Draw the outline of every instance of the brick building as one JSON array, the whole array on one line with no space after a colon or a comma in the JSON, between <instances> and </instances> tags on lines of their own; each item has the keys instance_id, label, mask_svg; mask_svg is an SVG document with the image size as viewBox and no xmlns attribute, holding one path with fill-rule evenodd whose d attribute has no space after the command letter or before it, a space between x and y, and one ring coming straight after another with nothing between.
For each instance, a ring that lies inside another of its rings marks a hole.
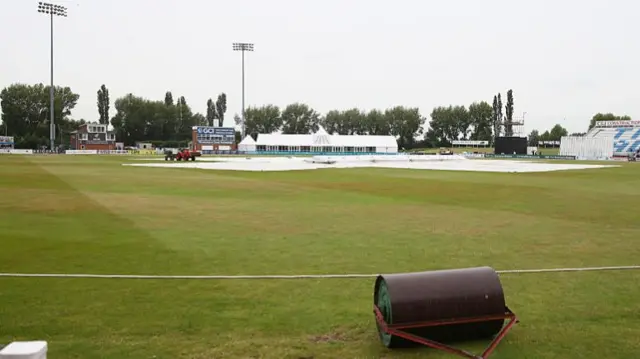
<instances>
[{"instance_id":1,"label":"brick building","mask_svg":"<svg viewBox=\"0 0 640 359\"><path fill-rule=\"evenodd\" d=\"M107 125L101 124L83 124L75 131L71 132L70 142L71 148L77 150L116 150L116 140L114 131L109 131Z\"/></svg>"},{"instance_id":2,"label":"brick building","mask_svg":"<svg viewBox=\"0 0 640 359\"><path fill-rule=\"evenodd\" d=\"M192 131L192 139L193 149L199 151L232 151L237 149L237 145L235 141L235 128L228 127L193 126Z\"/></svg>"}]
</instances>

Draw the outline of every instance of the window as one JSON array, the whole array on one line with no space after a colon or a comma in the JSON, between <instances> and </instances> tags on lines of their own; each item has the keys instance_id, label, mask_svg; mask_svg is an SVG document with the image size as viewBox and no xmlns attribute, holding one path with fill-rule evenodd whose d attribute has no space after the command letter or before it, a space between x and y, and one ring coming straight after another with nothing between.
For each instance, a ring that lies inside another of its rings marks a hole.
<instances>
[{"instance_id":1,"label":"window","mask_svg":"<svg viewBox=\"0 0 640 359\"><path fill-rule=\"evenodd\" d=\"M86 141L88 136L87 137L87 133L83 133L79 134L79 139L82 140Z\"/></svg>"},{"instance_id":2,"label":"window","mask_svg":"<svg viewBox=\"0 0 640 359\"><path fill-rule=\"evenodd\" d=\"M106 132L106 130L105 126L90 125L89 127L88 125L88 132L91 133L102 133Z\"/></svg>"},{"instance_id":3,"label":"window","mask_svg":"<svg viewBox=\"0 0 640 359\"><path fill-rule=\"evenodd\" d=\"M264 145L257 145L256 148L257 151L266 151L266 146Z\"/></svg>"},{"instance_id":4,"label":"window","mask_svg":"<svg viewBox=\"0 0 640 359\"><path fill-rule=\"evenodd\" d=\"M115 134L113 133L108 133L107 136L107 141L115 141Z\"/></svg>"}]
</instances>

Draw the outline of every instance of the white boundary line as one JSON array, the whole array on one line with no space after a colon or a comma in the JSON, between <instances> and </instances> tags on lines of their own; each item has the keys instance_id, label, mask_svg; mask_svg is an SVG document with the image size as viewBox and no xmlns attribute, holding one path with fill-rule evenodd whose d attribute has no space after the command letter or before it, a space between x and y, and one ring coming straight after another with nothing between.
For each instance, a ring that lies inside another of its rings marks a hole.
<instances>
[{"instance_id":1,"label":"white boundary line","mask_svg":"<svg viewBox=\"0 0 640 359\"><path fill-rule=\"evenodd\" d=\"M327 274L305 275L133 275L111 274L57 274L35 273L0 273L0 277L45 278L86 278L109 279L156 279L154 280L164 279L201 280L205 279L212 280L235 279L334 279L373 278L378 276L378 274ZM574 268L525 269L502 270L495 271L500 274L552 273L567 272L601 271L640 270L640 265L633 265L631 266L586 267Z\"/></svg>"}]
</instances>

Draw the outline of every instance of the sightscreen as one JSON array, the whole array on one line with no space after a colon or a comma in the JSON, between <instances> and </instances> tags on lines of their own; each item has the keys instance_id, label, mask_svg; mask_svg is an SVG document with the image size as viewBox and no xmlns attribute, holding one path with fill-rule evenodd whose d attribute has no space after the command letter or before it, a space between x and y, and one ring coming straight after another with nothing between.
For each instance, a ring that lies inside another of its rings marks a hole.
<instances>
[{"instance_id":1,"label":"sightscreen","mask_svg":"<svg viewBox=\"0 0 640 359\"><path fill-rule=\"evenodd\" d=\"M495 154L520 154L527 155L527 137L496 137L495 140Z\"/></svg>"}]
</instances>

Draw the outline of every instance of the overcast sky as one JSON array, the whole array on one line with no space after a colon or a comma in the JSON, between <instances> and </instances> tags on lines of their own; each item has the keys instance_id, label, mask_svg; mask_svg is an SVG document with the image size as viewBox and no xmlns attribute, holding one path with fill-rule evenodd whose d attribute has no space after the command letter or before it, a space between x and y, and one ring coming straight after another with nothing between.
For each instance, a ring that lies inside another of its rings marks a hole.
<instances>
[{"instance_id":1,"label":"overcast sky","mask_svg":"<svg viewBox=\"0 0 640 359\"><path fill-rule=\"evenodd\" d=\"M323 114L332 109L384 109L393 105L418 106L426 118L436 105L466 105L483 99L490 103L495 93L514 89L516 118L525 113L526 130L547 129L559 122L571 132L586 131L590 117L597 112L612 112L640 119L640 40L640 2L631 0L529 0L439 0L232 0L82 0L56 2L69 8L69 17L55 20L55 83L70 87L81 96L72 117L97 121L96 92L103 82L109 88L114 116L113 100L128 93L162 101L166 90L185 96L194 111L205 113L206 100L224 91L228 96L227 125L241 109L241 55L232 51L232 42L254 42L255 52L246 54L246 105L276 104L282 107L293 102L305 102ZM49 23L44 15L37 12L37 0L0 0L0 88L16 82L32 83L49 82Z\"/></svg>"}]
</instances>

